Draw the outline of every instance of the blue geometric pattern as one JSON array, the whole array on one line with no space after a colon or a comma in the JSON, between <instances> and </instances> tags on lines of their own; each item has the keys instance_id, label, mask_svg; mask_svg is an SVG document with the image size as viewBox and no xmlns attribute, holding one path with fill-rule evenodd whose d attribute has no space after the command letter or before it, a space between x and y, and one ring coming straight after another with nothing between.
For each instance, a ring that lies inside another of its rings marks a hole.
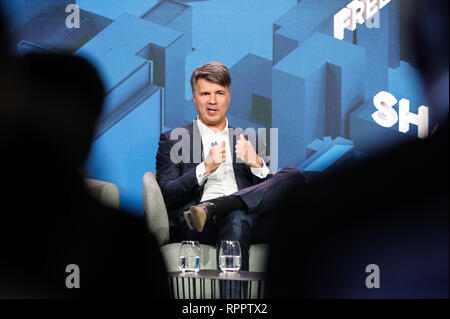
<instances>
[{"instance_id":1,"label":"blue geometric pattern","mask_svg":"<svg viewBox=\"0 0 450 319\"><path fill-rule=\"evenodd\" d=\"M157 144L160 132L188 123L196 116L188 78L195 67L213 60L223 62L229 67L232 77L232 95L228 118L232 127L278 128L278 166L291 165L307 171L326 171L345 161L349 161L361 152L371 154L400 141L417 137L417 129L413 124L408 134L399 133L397 124L390 128L383 127L374 122L371 115L375 110L372 99L381 90L390 91L397 99L406 98L411 101L411 112L417 113L417 106L427 105L416 70L400 58L401 43L400 34L400 2L393 0L379 11L379 28L370 28L362 23L354 32L346 30L342 41L333 38L333 16L351 0L226 0L192 1L161 0L76 0L81 9L80 29L67 29L65 6L76 1L58 1L0 0L6 8L15 32L18 51L22 53L33 51L66 51L85 56L98 68L108 90L105 107L99 123L86 171L88 176L113 182L119 186L121 206L138 214L142 214L142 177L145 171L154 171ZM430 122L434 112L430 108Z\"/></svg>"},{"instance_id":2,"label":"blue geometric pattern","mask_svg":"<svg viewBox=\"0 0 450 319\"><path fill-rule=\"evenodd\" d=\"M326 136L322 140L316 139L308 145L308 150L311 154L308 159L299 166L298 169L305 172L324 172L338 166L339 162L342 162L345 157L345 161L354 154L354 143L351 141L341 137L338 137L333 140L330 136Z\"/></svg>"},{"instance_id":3,"label":"blue geometric pattern","mask_svg":"<svg viewBox=\"0 0 450 319\"><path fill-rule=\"evenodd\" d=\"M281 155L279 161L281 167L289 164L297 166L307 158L307 145L314 139L328 135L335 136L343 136L347 130L346 117L349 110L353 109L364 101L364 87L365 59L364 50L345 41L340 41L331 36L320 33L315 33L275 66L273 70L273 105L272 110L273 126L279 128L279 150ZM288 129L297 126L296 130Z\"/></svg>"}]
</instances>

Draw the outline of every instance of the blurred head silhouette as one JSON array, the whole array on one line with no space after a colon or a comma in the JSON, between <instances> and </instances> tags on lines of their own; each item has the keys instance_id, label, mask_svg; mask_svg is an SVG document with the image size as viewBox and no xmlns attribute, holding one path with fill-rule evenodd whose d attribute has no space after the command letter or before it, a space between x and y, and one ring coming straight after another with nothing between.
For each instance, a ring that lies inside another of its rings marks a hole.
<instances>
[{"instance_id":1,"label":"blurred head silhouette","mask_svg":"<svg viewBox=\"0 0 450 319\"><path fill-rule=\"evenodd\" d=\"M104 86L97 72L87 61L82 58L74 56L51 54L35 54L26 55L20 59L19 63L25 89L27 93L27 105L33 106L28 109L30 119L38 126L47 131L56 142L72 164L78 166L82 166L89 152L97 119L101 112L104 98Z\"/></svg>"},{"instance_id":2,"label":"blurred head silhouette","mask_svg":"<svg viewBox=\"0 0 450 319\"><path fill-rule=\"evenodd\" d=\"M449 33L448 28L449 8L449 4L448 0L434 0L432 1L414 1L413 12L410 27L411 31L410 36L410 40L416 63L422 75L429 99L434 112L437 113L438 121L448 120L448 115L449 95L448 91L449 83Z\"/></svg>"},{"instance_id":3,"label":"blurred head silhouette","mask_svg":"<svg viewBox=\"0 0 450 319\"><path fill-rule=\"evenodd\" d=\"M96 122L102 108L104 93L103 84L95 69L86 61L79 57L51 54L31 54L15 59L13 70L0 87L0 98L3 102L0 108L0 148L3 155L0 160L5 170L4 178L9 186L7 199L13 203L21 201L22 193L17 191L32 180L34 185L39 185L29 196L29 201L22 204L32 207L43 205L56 207L61 204L58 200L48 201L48 194L52 193L55 198L60 198L62 202L76 201L82 189L82 180L81 169L89 153ZM17 215L18 221L24 218Z\"/></svg>"},{"instance_id":4,"label":"blurred head silhouette","mask_svg":"<svg viewBox=\"0 0 450 319\"><path fill-rule=\"evenodd\" d=\"M7 58L9 57L10 53L10 44L9 37L7 31L5 19L4 20L2 9L0 5L0 73L4 68L7 62Z\"/></svg>"},{"instance_id":5,"label":"blurred head silhouette","mask_svg":"<svg viewBox=\"0 0 450 319\"><path fill-rule=\"evenodd\" d=\"M10 38L8 32L7 25L0 6L0 121L4 148L13 164L15 156L23 160L32 154L31 148L40 148L35 151L43 157L47 156L50 162L57 151L59 160L63 159L69 165L78 167L82 166L88 154L97 119L102 109L104 94L104 86L96 70L84 58L61 54L43 54L33 53L20 57L13 55Z\"/></svg>"}]
</instances>

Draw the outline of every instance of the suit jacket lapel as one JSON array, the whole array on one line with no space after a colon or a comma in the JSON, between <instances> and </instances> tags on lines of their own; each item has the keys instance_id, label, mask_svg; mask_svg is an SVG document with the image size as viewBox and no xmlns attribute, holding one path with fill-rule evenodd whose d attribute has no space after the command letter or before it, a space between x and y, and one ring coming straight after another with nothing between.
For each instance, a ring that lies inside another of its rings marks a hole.
<instances>
[{"instance_id":1,"label":"suit jacket lapel","mask_svg":"<svg viewBox=\"0 0 450 319\"><path fill-rule=\"evenodd\" d=\"M203 149L203 145L199 129L197 124L197 120L194 120L192 125L188 127L190 127L191 131L189 132L191 137L190 142L191 157L193 161L193 163L197 164L201 163L204 159Z\"/></svg>"},{"instance_id":2,"label":"suit jacket lapel","mask_svg":"<svg viewBox=\"0 0 450 319\"><path fill-rule=\"evenodd\" d=\"M233 128L229 125L228 126L228 133L230 149L231 152L232 162L234 170L237 168L235 168L236 160L236 156L234 151L235 145L232 133Z\"/></svg>"},{"instance_id":3,"label":"suit jacket lapel","mask_svg":"<svg viewBox=\"0 0 450 319\"><path fill-rule=\"evenodd\" d=\"M244 187L241 182L241 171L242 165L237 163L237 160L235 151L235 147L237 139L240 135L236 136L236 134L232 134L232 132L236 130L233 127L229 126L228 127L229 143L231 150L230 150L232 154L232 159L233 163L232 164L234 172L237 185L239 190L243 188ZM239 132L234 132L237 133Z\"/></svg>"}]
</instances>

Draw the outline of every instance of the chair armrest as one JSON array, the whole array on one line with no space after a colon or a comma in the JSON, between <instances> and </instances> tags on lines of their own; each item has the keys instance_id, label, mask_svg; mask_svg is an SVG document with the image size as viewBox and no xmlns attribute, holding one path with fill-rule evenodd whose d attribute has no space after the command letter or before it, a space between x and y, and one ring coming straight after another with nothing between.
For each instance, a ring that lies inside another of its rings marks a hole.
<instances>
[{"instance_id":1,"label":"chair armrest","mask_svg":"<svg viewBox=\"0 0 450 319\"><path fill-rule=\"evenodd\" d=\"M159 247L169 242L169 224L167 212L161 191L156 180L156 174L153 172L145 172L143 179L143 201L144 215L151 233L156 237Z\"/></svg>"},{"instance_id":2,"label":"chair armrest","mask_svg":"<svg viewBox=\"0 0 450 319\"><path fill-rule=\"evenodd\" d=\"M118 187L112 183L98 180L85 178L85 180L88 191L92 196L103 204L110 207L114 208L119 209L120 206L119 191Z\"/></svg>"}]
</instances>

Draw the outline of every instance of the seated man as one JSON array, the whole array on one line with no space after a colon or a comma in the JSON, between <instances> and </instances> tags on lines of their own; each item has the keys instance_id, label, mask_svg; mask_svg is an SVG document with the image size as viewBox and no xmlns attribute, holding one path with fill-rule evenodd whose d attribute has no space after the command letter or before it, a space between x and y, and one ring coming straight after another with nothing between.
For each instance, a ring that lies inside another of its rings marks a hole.
<instances>
[{"instance_id":1,"label":"seated man","mask_svg":"<svg viewBox=\"0 0 450 319\"><path fill-rule=\"evenodd\" d=\"M214 244L223 240L238 240L241 246L242 260L241 270L249 270L248 248L257 228L261 241L267 241L268 229L260 229L261 219L267 212L275 210L278 201L287 190L304 183L304 178L297 169L290 167L285 168L275 175L271 174L266 164L258 154L251 142L244 137L242 130L238 131L229 126L226 116L230 101L231 78L228 70L222 63L212 62L196 68L191 77L193 97L198 114L197 119L191 124L161 134L156 159L156 177L162 192L169 216L171 237L171 241L197 240L205 244ZM180 160L179 151L180 144L183 160ZM262 155L262 146L259 150Z\"/></svg>"}]
</instances>

